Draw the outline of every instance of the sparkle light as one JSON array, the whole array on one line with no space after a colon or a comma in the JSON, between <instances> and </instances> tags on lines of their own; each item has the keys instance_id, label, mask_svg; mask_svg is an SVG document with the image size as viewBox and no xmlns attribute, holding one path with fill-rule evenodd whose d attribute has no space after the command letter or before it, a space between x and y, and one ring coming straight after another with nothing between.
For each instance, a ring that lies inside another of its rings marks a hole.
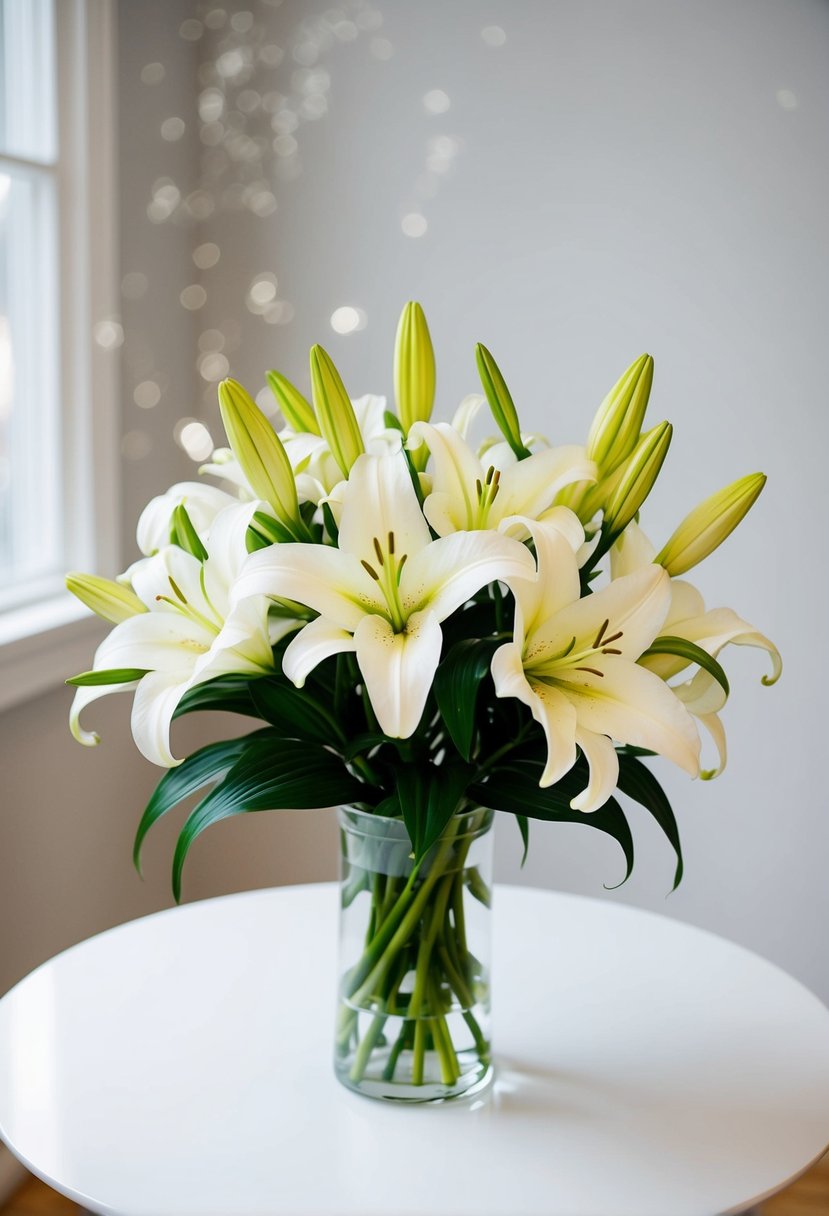
<instances>
[{"instance_id":1,"label":"sparkle light","mask_svg":"<svg viewBox=\"0 0 829 1216\"><path fill-rule=\"evenodd\" d=\"M256 277L250 286L248 294L250 302L258 306L263 306L269 304L276 298L277 290L277 281L274 275L267 273Z\"/></svg>"},{"instance_id":2,"label":"sparkle light","mask_svg":"<svg viewBox=\"0 0 829 1216\"><path fill-rule=\"evenodd\" d=\"M217 8L209 11L204 18L204 23L207 28L214 30L222 28L227 19L227 14L225 10Z\"/></svg>"},{"instance_id":3,"label":"sparkle light","mask_svg":"<svg viewBox=\"0 0 829 1216\"><path fill-rule=\"evenodd\" d=\"M217 352L206 352L198 359L198 367L199 373L203 379L209 382L218 382L228 375L229 367L229 362L224 354Z\"/></svg>"},{"instance_id":4,"label":"sparkle light","mask_svg":"<svg viewBox=\"0 0 829 1216\"><path fill-rule=\"evenodd\" d=\"M179 29L179 34L182 39L193 42L198 41L202 36L204 31L204 27L201 21L193 18L182 22Z\"/></svg>"},{"instance_id":5,"label":"sparkle light","mask_svg":"<svg viewBox=\"0 0 829 1216\"><path fill-rule=\"evenodd\" d=\"M168 142L175 142L183 136L186 128L183 120L179 117L170 117L162 122L160 130L163 139Z\"/></svg>"},{"instance_id":6,"label":"sparkle light","mask_svg":"<svg viewBox=\"0 0 829 1216\"><path fill-rule=\"evenodd\" d=\"M214 267L219 260L222 253L219 246L212 242L206 242L196 247L192 254L193 263L200 269L208 269Z\"/></svg>"},{"instance_id":7,"label":"sparkle light","mask_svg":"<svg viewBox=\"0 0 829 1216\"><path fill-rule=\"evenodd\" d=\"M193 461L205 461L211 456L214 446L212 438L208 429L203 422L196 420L188 420L176 427L176 440Z\"/></svg>"},{"instance_id":8,"label":"sparkle light","mask_svg":"<svg viewBox=\"0 0 829 1216\"><path fill-rule=\"evenodd\" d=\"M198 338L198 345L200 350L204 352L215 351L221 351L225 344L225 336L220 329L209 329L202 332Z\"/></svg>"},{"instance_id":9,"label":"sparkle light","mask_svg":"<svg viewBox=\"0 0 829 1216\"><path fill-rule=\"evenodd\" d=\"M207 299L207 293L203 286L196 284L185 287L180 294L180 302L184 308L190 311L194 311L203 307Z\"/></svg>"},{"instance_id":10,"label":"sparkle light","mask_svg":"<svg viewBox=\"0 0 829 1216\"><path fill-rule=\"evenodd\" d=\"M405 215L401 221L401 228L405 236L412 238L418 238L423 236L426 232L428 227L428 223L425 217L420 213L416 212L412 212Z\"/></svg>"},{"instance_id":11,"label":"sparkle light","mask_svg":"<svg viewBox=\"0 0 829 1216\"><path fill-rule=\"evenodd\" d=\"M165 67L157 61L144 65L139 76L143 84L152 86L159 84L165 79Z\"/></svg>"},{"instance_id":12,"label":"sparkle light","mask_svg":"<svg viewBox=\"0 0 829 1216\"><path fill-rule=\"evenodd\" d=\"M254 22L253 14L249 11L240 11L233 14L231 18L231 27L238 33L246 33L250 31Z\"/></svg>"},{"instance_id":13,"label":"sparkle light","mask_svg":"<svg viewBox=\"0 0 829 1216\"><path fill-rule=\"evenodd\" d=\"M203 122L207 123L219 121L224 111L225 101L223 93L217 88L211 87L202 91L198 100L198 108L199 116Z\"/></svg>"},{"instance_id":14,"label":"sparkle light","mask_svg":"<svg viewBox=\"0 0 829 1216\"><path fill-rule=\"evenodd\" d=\"M161 398L161 390L159 384L152 380L146 380L139 383L136 387L133 393L133 398L136 405L143 409L151 409L158 405Z\"/></svg>"},{"instance_id":15,"label":"sparkle light","mask_svg":"<svg viewBox=\"0 0 829 1216\"><path fill-rule=\"evenodd\" d=\"M502 28L496 25L484 27L481 31L481 37L485 44L492 48L498 48L504 45L506 41L506 33Z\"/></svg>"},{"instance_id":16,"label":"sparkle light","mask_svg":"<svg viewBox=\"0 0 829 1216\"><path fill-rule=\"evenodd\" d=\"M93 329L93 336L96 343L103 349L108 351L116 349L121 346L124 340L124 333L123 328L119 322L113 319L105 319L96 323Z\"/></svg>"},{"instance_id":17,"label":"sparkle light","mask_svg":"<svg viewBox=\"0 0 829 1216\"><path fill-rule=\"evenodd\" d=\"M348 305L336 308L330 318L331 327L337 334L346 335L359 331L365 327L367 319L364 311L356 307Z\"/></svg>"},{"instance_id":18,"label":"sparkle light","mask_svg":"<svg viewBox=\"0 0 829 1216\"><path fill-rule=\"evenodd\" d=\"M793 110L798 108L798 100L795 94L790 89L779 89L776 94L776 99L780 107L785 110Z\"/></svg>"},{"instance_id":19,"label":"sparkle light","mask_svg":"<svg viewBox=\"0 0 829 1216\"><path fill-rule=\"evenodd\" d=\"M260 60L268 67L272 68L278 66L284 58L284 50L276 44L267 44L260 48L259 55Z\"/></svg>"},{"instance_id":20,"label":"sparkle light","mask_svg":"<svg viewBox=\"0 0 829 1216\"><path fill-rule=\"evenodd\" d=\"M432 89L425 94L423 98L423 105L427 112L434 115L438 115L447 112L451 104L448 94L443 89Z\"/></svg>"},{"instance_id":21,"label":"sparkle light","mask_svg":"<svg viewBox=\"0 0 829 1216\"><path fill-rule=\"evenodd\" d=\"M294 319L295 311L293 305L289 302L285 300L276 300L267 306L263 314L263 318L266 323L273 325L282 325L290 323Z\"/></svg>"}]
</instances>

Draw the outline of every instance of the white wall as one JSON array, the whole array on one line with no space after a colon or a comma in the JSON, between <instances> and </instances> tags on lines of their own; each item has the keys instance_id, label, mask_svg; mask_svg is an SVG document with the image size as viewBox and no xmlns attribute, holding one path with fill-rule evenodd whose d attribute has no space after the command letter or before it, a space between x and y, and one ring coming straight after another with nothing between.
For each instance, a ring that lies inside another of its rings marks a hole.
<instances>
[{"instance_id":1,"label":"white wall","mask_svg":"<svg viewBox=\"0 0 829 1216\"><path fill-rule=\"evenodd\" d=\"M829 998L829 967L818 938L829 912L829 829L821 804L821 634L827 577L818 559L826 518L822 455L827 447L823 361L829 255L826 243L829 8L818 2L591 3L387 1L377 28L374 7L353 8L316 63L330 75L327 115L299 123L296 156L274 156L268 135L262 164L232 160L215 181L199 152L196 73L209 85L211 62L238 45L252 49L251 91L282 93L294 109L309 78L292 76L322 32L309 2L255 5L251 30L215 30L190 43L177 32L196 7L187 1L126 0L120 5L123 271L147 274L147 294L124 302L124 430L148 435L151 449L124 467L125 528L151 493L193 469L172 442L176 420L199 413L216 432L213 384L196 373L200 336L219 328L231 372L257 391L265 367L276 365L304 384L307 347L322 340L356 393L390 388L393 333L402 301L418 297L427 308L440 364L439 410L444 418L475 381L472 344L485 340L506 372L526 423L568 443L582 438L596 404L623 366L644 348L657 358L652 418L671 417L677 429L669 470L647 515L659 540L694 501L738 474L763 467L770 485L744 528L699 574L709 601L735 607L779 642L787 664L783 680L773 691L759 687L764 658L743 652L727 656L734 692L726 716L733 759L724 777L705 787L659 766L677 809L686 849L687 877L679 892L665 900L672 873L670 851L642 814L632 813L639 855L635 876L623 891L603 892L621 876L614 846L583 828L537 825L528 866L519 876L517 834L509 821L499 828L500 876L637 903L722 932L774 959ZM0 917L8 928L0 958L0 990L45 956L100 927L167 903L172 823L148 844L143 887L130 871L128 843L157 772L135 755L128 735L126 702L105 701L105 741L94 754L79 749L63 730L69 696L63 689L0 718L0 766L7 775L0 831ZM208 833L187 863L186 896L334 875L336 834L330 814L306 813L246 817ZM153 185L166 176L187 196L201 186L216 206L200 224L178 211L163 225L146 218ZM271 324L245 307L246 289L261 272L274 272L290 323ZM432 198L422 198L430 139L448 136L458 147ZM261 181L274 190L279 210L258 218L227 188ZM366 328L347 338L331 332L329 314L344 303L365 309ZM158 406L144 411L133 402L134 387L150 377L164 388ZM190 252L205 240L218 243L222 257L213 269L196 271ZM204 307L190 314L177 303L182 288L197 281L208 293ZM193 721L183 727L182 747L220 733L217 723ZM401 234L400 219L421 209L430 226L417 241ZM185 118L187 131L179 142L163 142L159 125L170 115ZM429 116L421 98L429 89L445 89L451 109ZM141 68L154 61L166 66L161 85L141 84ZM268 67L257 54L275 44L287 52L281 65ZM479 31L502 26L506 43L490 48ZM255 113L245 122L252 135L270 129Z\"/></svg>"}]
</instances>

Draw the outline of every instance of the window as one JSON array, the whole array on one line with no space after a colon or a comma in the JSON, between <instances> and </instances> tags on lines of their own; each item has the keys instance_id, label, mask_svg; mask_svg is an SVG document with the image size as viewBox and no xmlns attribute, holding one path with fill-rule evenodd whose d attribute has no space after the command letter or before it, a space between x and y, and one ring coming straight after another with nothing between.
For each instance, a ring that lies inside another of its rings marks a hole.
<instances>
[{"instance_id":1,"label":"window","mask_svg":"<svg viewBox=\"0 0 829 1216\"><path fill-rule=\"evenodd\" d=\"M113 0L0 0L0 677L0 708L61 680L76 651L87 654L93 624L62 588L65 569L115 565L118 368L106 335L118 334L114 226L113 52Z\"/></svg>"}]
</instances>

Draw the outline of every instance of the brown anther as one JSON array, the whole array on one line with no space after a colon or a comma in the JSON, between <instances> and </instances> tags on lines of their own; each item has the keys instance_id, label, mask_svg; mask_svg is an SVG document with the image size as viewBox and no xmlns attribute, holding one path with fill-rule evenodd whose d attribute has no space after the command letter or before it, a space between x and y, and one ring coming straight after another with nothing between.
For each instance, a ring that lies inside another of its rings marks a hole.
<instances>
[{"instance_id":1,"label":"brown anther","mask_svg":"<svg viewBox=\"0 0 829 1216\"><path fill-rule=\"evenodd\" d=\"M395 540L393 531L389 531L388 536L388 551L390 555L393 555L395 550Z\"/></svg>"},{"instance_id":2,"label":"brown anther","mask_svg":"<svg viewBox=\"0 0 829 1216\"><path fill-rule=\"evenodd\" d=\"M609 619L606 619L601 626L598 632L592 648L597 650L602 644L602 640L605 632L609 625Z\"/></svg>"},{"instance_id":3,"label":"brown anther","mask_svg":"<svg viewBox=\"0 0 829 1216\"><path fill-rule=\"evenodd\" d=\"M405 564L407 560L408 554L403 554L400 560L397 570L396 581L399 586L402 571Z\"/></svg>"},{"instance_id":4,"label":"brown anther","mask_svg":"<svg viewBox=\"0 0 829 1216\"><path fill-rule=\"evenodd\" d=\"M483 487L480 479L476 479L476 487L477 499L481 500L483 493Z\"/></svg>"},{"instance_id":5,"label":"brown anther","mask_svg":"<svg viewBox=\"0 0 829 1216\"><path fill-rule=\"evenodd\" d=\"M603 672L597 669L585 666L583 667L575 667L574 670L583 671L595 675L595 676L603 678L604 674Z\"/></svg>"},{"instance_id":6,"label":"brown anther","mask_svg":"<svg viewBox=\"0 0 829 1216\"><path fill-rule=\"evenodd\" d=\"M603 645L606 645L619 639L623 636L623 631L620 630L615 633L604 639Z\"/></svg>"},{"instance_id":7,"label":"brown anther","mask_svg":"<svg viewBox=\"0 0 829 1216\"><path fill-rule=\"evenodd\" d=\"M607 655L621 655L622 651L618 649L608 647L610 648L603 648L601 653Z\"/></svg>"},{"instance_id":8,"label":"brown anther","mask_svg":"<svg viewBox=\"0 0 829 1216\"><path fill-rule=\"evenodd\" d=\"M361 559L361 564L369 575L376 581L380 582L380 576L367 561Z\"/></svg>"},{"instance_id":9,"label":"brown anther","mask_svg":"<svg viewBox=\"0 0 829 1216\"><path fill-rule=\"evenodd\" d=\"M493 477L495 473L495 469L494 466L489 466L486 475L485 480L485 484L488 485L492 482Z\"/></svg>"},{"instance_id":10,"label":"brown anther","mask_svg":"<svg viewBox=\"0 0 829 1216\"><path fill-rule=\"evenodd\" d=\"M384 560L382 551L379 540L375 537L373 540L374 549L381 567L384 565Z\"/></svg>"},{"instance_id":11,"label":"brown anther","mask_svg":"<svg viewBox=\"0 0 829 1216\"><path fill-rule=\"evenodd\" d=\"M501 470L494 470L492 482L496 487L499 484L501 475Z\"/></svg>"}]
</instances>

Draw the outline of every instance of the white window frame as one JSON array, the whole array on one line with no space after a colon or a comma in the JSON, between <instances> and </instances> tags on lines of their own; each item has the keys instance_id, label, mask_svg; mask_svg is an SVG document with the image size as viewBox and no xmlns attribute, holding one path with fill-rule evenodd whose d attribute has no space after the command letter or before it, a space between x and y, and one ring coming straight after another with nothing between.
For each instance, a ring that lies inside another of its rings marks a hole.
<instances>
[{"instance_id":1,"label":"white window frame","mask_svg":"<svg viewBox=\"0 0 829 1216\"><path fill-rule=\"evenodd\" d=\"M67 569L111 571L119 566L120 364L118 352L97 346L92 335L97 322L117 317L120 311L117 207L116 0L54 0L58 88L58 243L59 373ZM57 583L37 603L0 613L0 711L61 684L68 675L91 666L92 648L107 629Z\"/></svg>"}]
</instances>

